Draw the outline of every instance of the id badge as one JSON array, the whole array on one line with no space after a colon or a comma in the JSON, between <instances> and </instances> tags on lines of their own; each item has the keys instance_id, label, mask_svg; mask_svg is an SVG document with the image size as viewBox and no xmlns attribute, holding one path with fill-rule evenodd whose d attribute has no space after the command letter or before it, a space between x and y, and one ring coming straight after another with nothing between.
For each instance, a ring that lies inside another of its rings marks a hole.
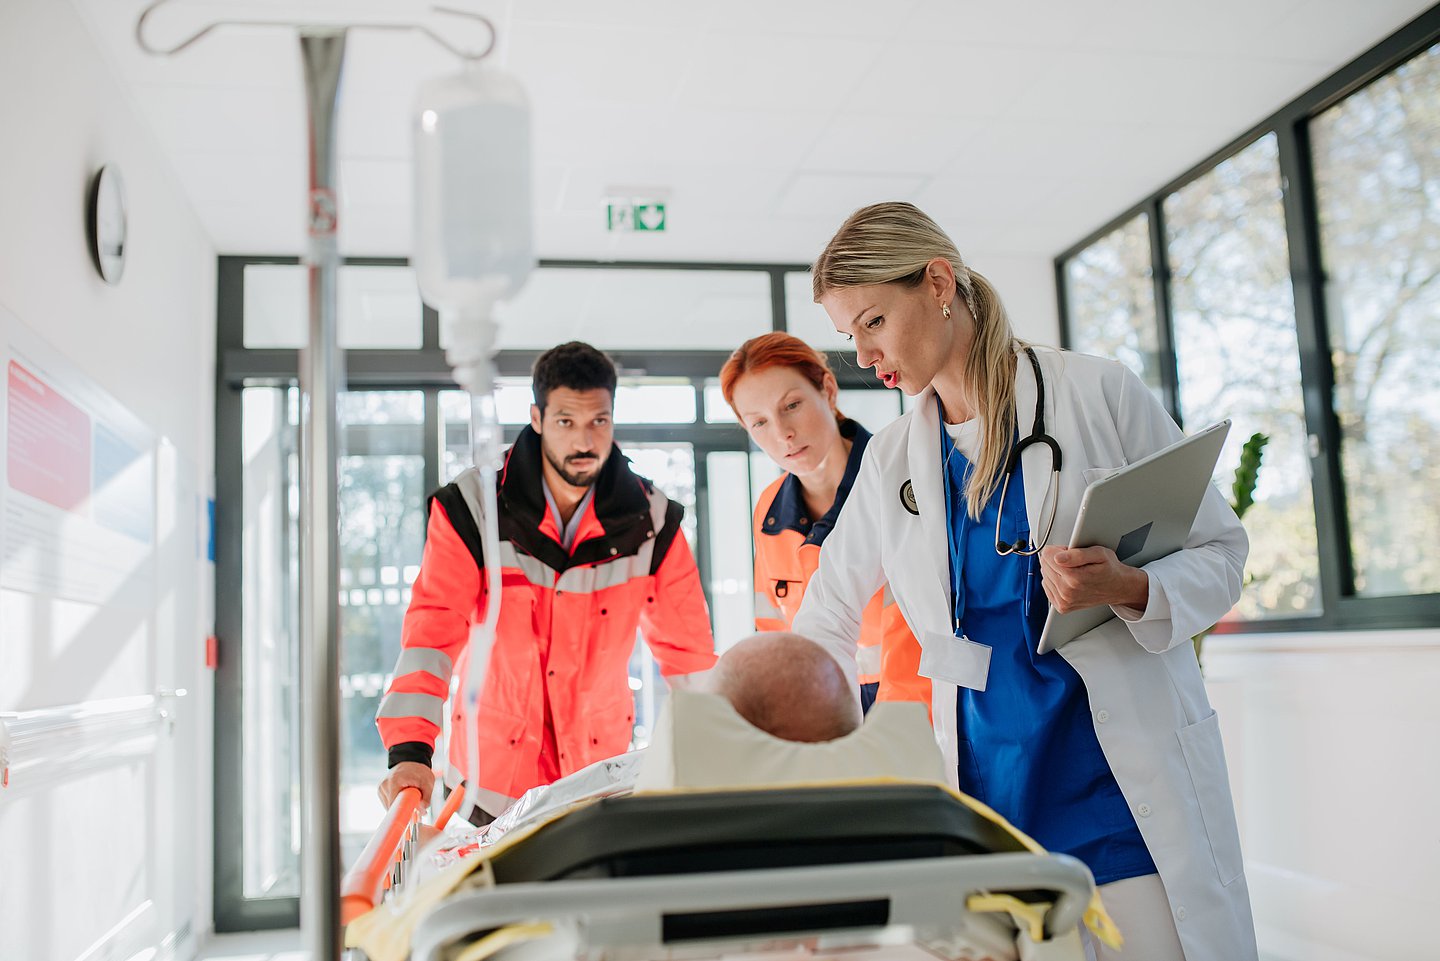
<instances>
[{"instance_id":1,"label":"id badge","mask_svg":"<svg viewBox=\"0 0 1440 961\"><path fill-rule=\"evenodd\" d=\"M965 636L929 631L925 635L918 671L920 675L958 686L983 692L986 688L992 648L974 641Z\"/></svg>"}]
</instances>

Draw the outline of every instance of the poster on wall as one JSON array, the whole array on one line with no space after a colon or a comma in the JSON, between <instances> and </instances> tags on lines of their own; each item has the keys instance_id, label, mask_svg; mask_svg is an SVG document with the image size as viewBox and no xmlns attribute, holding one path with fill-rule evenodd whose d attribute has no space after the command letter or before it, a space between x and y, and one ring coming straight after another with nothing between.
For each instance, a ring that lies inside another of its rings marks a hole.
<instances>
[{"instance_id":1,"label":"poster on wall","mask_svg":"<svg viewBox=\"0 0 1440 961\"><path fill-rule=\"evenodd\" d=\"M156 483L156 440L154 432L6 309L0 305L0 359L4 380L0 393L0 422L3 426L3 455L0 459L0 588L103 605L146 607L153 602Z\"/></svg>"}]
</instances>

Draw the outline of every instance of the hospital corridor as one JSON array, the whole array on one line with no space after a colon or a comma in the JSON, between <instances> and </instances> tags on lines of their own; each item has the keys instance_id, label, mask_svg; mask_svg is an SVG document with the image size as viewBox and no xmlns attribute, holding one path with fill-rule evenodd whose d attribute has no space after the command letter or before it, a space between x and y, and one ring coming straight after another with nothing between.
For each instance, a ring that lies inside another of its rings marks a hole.
<instances>
[{"instance_id":1,"label":"hospital corridor","mask_svg":"<svg viewBox=\"0 0 1440 961\"><path fill-rule=\"evenodd\" d=\"M0 0L0 961L1418 961L1440 951L1440 497L1440 10L1425 0L730 0Z\"/></svg>"}]
</instances>

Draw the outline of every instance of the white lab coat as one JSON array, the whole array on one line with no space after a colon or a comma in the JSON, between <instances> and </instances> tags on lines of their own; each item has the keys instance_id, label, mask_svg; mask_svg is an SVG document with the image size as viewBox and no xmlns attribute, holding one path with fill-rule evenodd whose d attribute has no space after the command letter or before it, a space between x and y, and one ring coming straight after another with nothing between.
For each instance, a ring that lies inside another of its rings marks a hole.
<instances>
[{"instance_id":1,"label":"white lab coat","mask_svg":"<svg viewBox=\"0 0 1440 961\"><path fill-rule=\"evenodd\" d=\"M1249 540L1234 514L1213 484L1208 490L1184 550L1146 565L1151 599L1143 616L1128 610L1059 649L1086 686L1097 737L1165 885L1187 961L1253 961L1258 953L1217 717L1210 706L1189 639L1224 615L1238 599ZM950 582L938 404L933 388L926 388L912 411L874 435L838 524L827 540L793 629L829 648L851 677L863 604L886 582L920 643L950 635ZM1179 429L1146 387L1125 367L1099 358L1036 347L1046 386L1046 425L1063 452L1053 544L1063 544L1074 525L1083 490L1098 473L1128 464L1181 438ZM933 685L933 719L952 783L957 779L957 688L937 680ZM1022 453L1026 509L1035 531L1051 472L1048 448L1037 443ZM1020 437L1031 433L1037 392L1032 365L1018 353L1016 395ZM911 482L918 516L906 509L900 490Z\"/></svg>"}]
</instances>

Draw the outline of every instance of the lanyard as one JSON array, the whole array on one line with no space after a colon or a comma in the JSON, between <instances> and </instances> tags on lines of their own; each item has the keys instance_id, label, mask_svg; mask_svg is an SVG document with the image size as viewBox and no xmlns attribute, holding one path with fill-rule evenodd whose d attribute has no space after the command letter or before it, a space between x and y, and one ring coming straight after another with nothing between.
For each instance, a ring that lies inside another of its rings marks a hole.
<instances>
[{"instance_id":1,"label":"lanyard","mask_svg":"<svg viewBox=\"0 0 1440 961\"><path fill-rule=\"evenodd\" d=\"M964 477L968 477L970 470L969 462L946 432L942 418L940 426L941 453L951 589L951 607L954 620L954 633L956 637L963 636L963 623L966 601L966 592L963 577L963 553L965 540L971 521L968 510L961 510L959 531L951 520L954 516L955 487L950 461L950 457L960 457L965 464Z\"/></svg>"}]
</instances>

